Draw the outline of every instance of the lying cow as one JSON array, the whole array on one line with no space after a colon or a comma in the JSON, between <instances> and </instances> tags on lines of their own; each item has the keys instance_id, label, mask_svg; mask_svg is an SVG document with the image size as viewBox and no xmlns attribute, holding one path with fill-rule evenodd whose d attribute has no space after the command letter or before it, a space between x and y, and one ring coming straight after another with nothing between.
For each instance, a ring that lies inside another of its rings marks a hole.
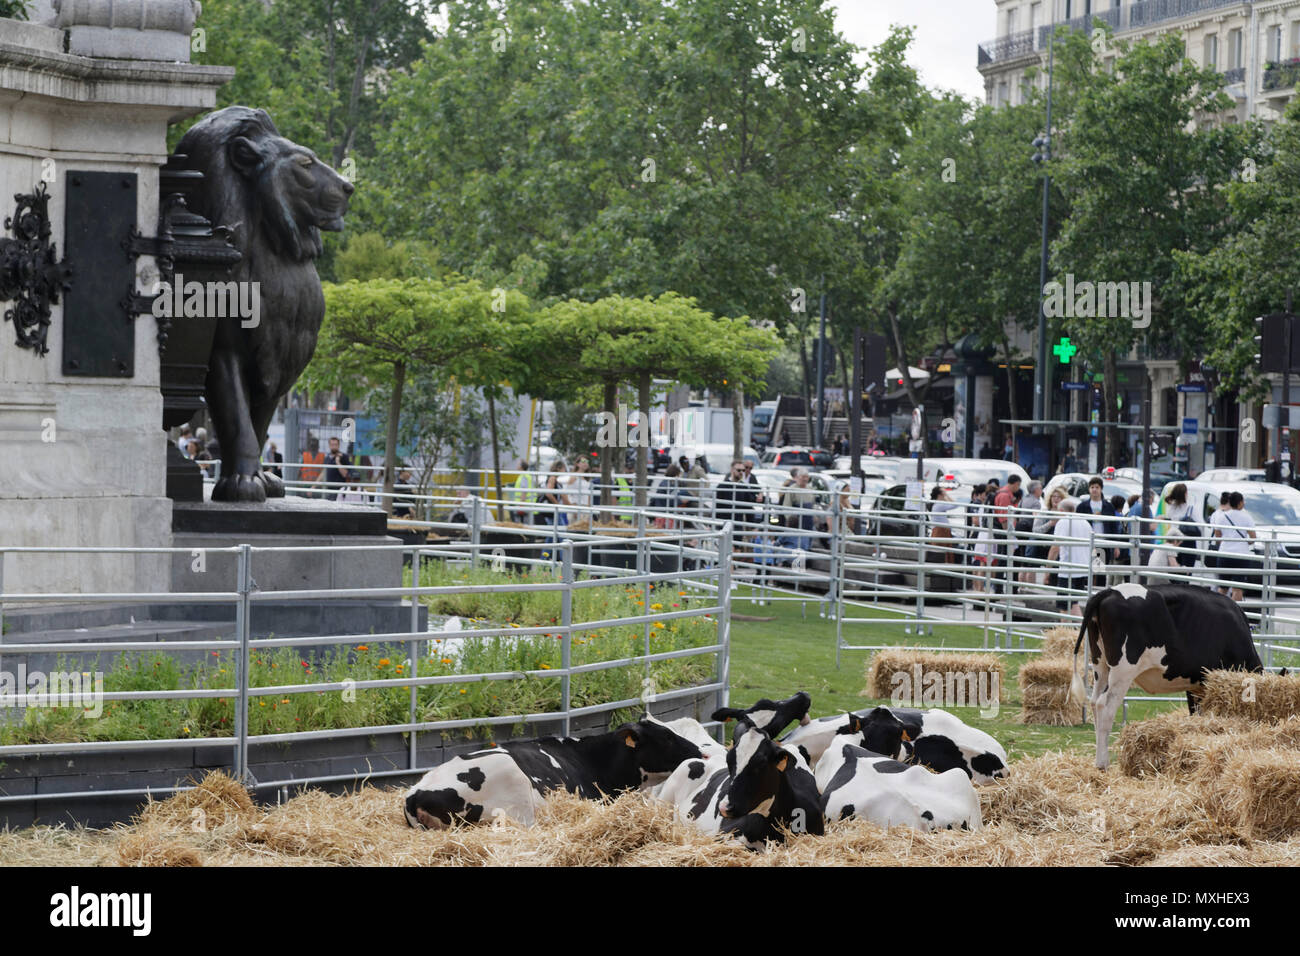
<instances>
[{"instance_id":1,"label":"lying cow","mask_svg":"<svg viewBox=\"0 0 1300 956\"><path fill-rule=\"evenodd\" d=\"M1167 584L1148 587L1127 583L1095 593L1087 602L1074 652L1077 656L1086 631L1089 657L1097 673L1091 699L1096 733L1096 766L1107 769L1109 736L1116 715L1130 687L1135 684L1152 695L1186 690L1190 712L1195 713L1206 670L1239 669L1261 672L1263 667L1250 633L1248 622L1238 605L1225 596L1203 588L1180 584Z\"/></svg>"},{"instance_id":2,"label":"lying cow","mask_svg":"<svg viewBox=\"0 0 1300 956\"><path fill-rule=\"evenodd\" d=\"M841 727L817 765L815 779L822 796L821 811L827 820L867 819L883 827L906 825L922 831L949 829L978 830L982 824L979 801L969 776L958 767L934 774L920 766L910 766L881 753L896 751L907 735L904 723L887 708L877 707L864 718L855 715Z\"/></svg>"},{"instance_id":3,"label":"lying cow","mask_svg":"<svg viewBox=\"0 0 1300 956\"><path fill-rule=\"evenodd\" d=\"M736 836L752 849L761 849L768 840L779 842L782 838L781 828L820 835L824 832L820 796L805 754L798 749L779 745L765 732L742 720L736 729L733 747L727 752L725 765L714 770L703 760L690 760L679 766L659 791L659 798L673 804L684 819L694 822L703 832Z\"/></svg>"},{"instance_id":4,"label":"lying cow","mask_svg":"<svg viewBox=\"0 0 1300 956\"><path fill-rule=\"evenodd\" d=\"M969 726L953 715L939 709L916 709L892 707L886 709L901 721L906 731L901 752L884 754L910 764L922 765L937 772L960 768L979 786L1009 775L1006 752L996 740L984 731ZM820 718L793 730L783 738L781 742L806 747L814 767L848 717L865 717L866 711L849 714Z\"/></svg>"},{"instance_id":5,"label":"lying cow","mask_svg":"<svg viewBox=\"0 0 1300 956\"><path fill-rule=\"evenodd\" d=\"M811 723L808 714L811 704L810 694L801 691L781 701L773 701L764 697L747 709L729 708L718 708L711 716L711 720L718 721L742 720L776 738L791 722L798 721L802 726Z\"/></svg>"},{"instance_id":6,"label":"lying cow","mask_svg":"<svg viewBox=\"0 0 1300 956\"><path fill-rule=\"evenodd\" d=\"M711 770L720 767L726 760L727 748L705 730L702 724L692 718L680 718L665 722L660 721L648 714L643 718L658 724L696 745L701 753L701 760L705 761ZM651 773L643 772L643 779L639 789L655 797L659 797L664 785L671 774L671 770L667 772Z\"/></svg>"},{"instance_id":7,"label":"lying cow","mask_svg":"<svg viewBox=\"0 0 1300 956\"><path fill-rule=\"evenodd\" d=\"M649 774L673 772L683 761L702 757L699 747L653 720L622 724L615 732L579 738L544 737L535 741L508 742L499 748L482 750L456 757L431 770L405 796L405 815L410 826L445 827L456 818L470 823L485 822L502 815L529 826L534 822L537 803L550 791L566 790L592 800L640 786Z\"/></svg>"}]
</instances>

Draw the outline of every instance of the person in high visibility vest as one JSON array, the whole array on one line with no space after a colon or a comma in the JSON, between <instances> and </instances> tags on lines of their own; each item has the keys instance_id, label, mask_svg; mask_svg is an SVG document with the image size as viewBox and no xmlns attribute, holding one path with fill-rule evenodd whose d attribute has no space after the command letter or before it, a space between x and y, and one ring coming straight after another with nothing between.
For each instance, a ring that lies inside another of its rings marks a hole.
<instances>
[{"instance_id":1,"label":"person in high visibility vest","mask_svg":"<svg viewBox=\"0 0 1300 956\"><path fill-rule=\"evenodd\" d=\"M537 486L535 477L529 469L528 461L522 460L518 463L520 473L514 484L514 489L511 493L512 500L519 503L532 502ZM523 524L530 524L531 512L526 509L513 509L512 513L516 521Z\"/></svg>"},{"instance_id":2,"label":"person in high visibility vest","mask_svg":"<svg viewBox=\"0 0 1300 956\"><path fill-rule=\"evenodd\" d=\"M302 453L301 460L304 467L299 469L299 480L305 483L314 483L320 480L322 472L322 467L305 467L309 465L324 466L325 456L319 449L319 441L317 437L311 436L308 441L308 450Z\"/></svg>"}]
</instances>

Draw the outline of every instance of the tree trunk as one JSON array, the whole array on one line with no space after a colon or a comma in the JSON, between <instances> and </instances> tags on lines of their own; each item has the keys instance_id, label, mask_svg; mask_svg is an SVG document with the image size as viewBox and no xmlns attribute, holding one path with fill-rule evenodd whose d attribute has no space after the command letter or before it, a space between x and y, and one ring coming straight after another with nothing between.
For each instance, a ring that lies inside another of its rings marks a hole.
<instances>
[{"instance_id":1,"label":"tree trunk","mask_svg":"<svg viewBox=\"0 0 1300 956\"><path fill-rule=\"evenodd\" d=\"M901 332L895 309L891 306L888 310L888 319L891 333L890 340L894 347L897 367L904 384L905 391L914 408L922 404L912 379L903 344Z\"/></svg>"},{"instance_id":2,"label":"tree trunk","mask_svg":"<svg viewBox=\"0 0 1300 956\"><path fill-rule=\"evenodd\" d=\"M641 424L636 447L635 492L635 502L638 507L644 507L647 503L649 426L651 398L651 376L649 370L643 370L638 377L638 403Z\"/></svg>"},{"instance_id":3,"label":"tree trunk","mask_svg":"<svg viewBox=\"0 0 1300 956\"><path fill-rule=\"evenodd\" d=\"M1016 391L1017 377L1013 362L1010 341L1004 334L1002 343L1007 373L1009 416L1013 421L1019 419ZM1013 444L1013 454L1018 460L1019 454L1015 426L1011 424L1008 428Z\"/></svg>"},{"instance_id":4,"label":"tree trunk","mask_svg":"<svg viewBox=\"0 0 1300 956\"><path fill-rule=\"evenodd\" d=\"M1117 403L1118 387L1116 354L1114 350L1107 350L1104 357L1104 373L1102 421L1118 421ZM1120 432L1118 428L1112 426L1104 429L1105 440L1098 463L1099 470L1109 465L1120 466L1119 453L1121 449Z\"/></svg>"},{"instance_id":5,"label":"tree trunk","mask_svg":"<svg viewBox=\"0 0 1300 956\"><path fill-rule=\"evenodd\" d=\"M393 509L393 495L395 483L395 471L397 451L397 438L402 394L405 376L405 364L399 361L394 364L394 379L385 438L385 457L383 487L383 509L391 516Z\"/></svg>"},{"instance_id":6,"label":"tree trunk","mask_svg":"<svg viewBox=\"0 0 1300 956\"><path fill-rule=\"evenodd\" d=\"M814 432L813 417L812 388L810 381L809 360L805 336L800 330L800 342L801 364L803 387L803 395L805 403L805 415L810 447L816 447L816 443L812 439ZM779 443L779 436L774 436L773 444Z\"/></svg>"},{"instance_id":7,"label":"tree trunk","mask_svg":"<svg viewBox=\"0 0 1300 956\"><path fill-rule=\"evenodd\" d=\"M502 487L497 420L494 397L490 388L485 390L489 414L490 431L492 443L493 461L497 499L497 520L504 520L503 502L504 498Z\"/></svg>"},{"instance_id":8,"label":"tree trunk","mask_svg":"<svg viewBox=\"0 0 1300 956\"><path fill-rule=\"evenodd\" d=\"M733 460L743 460L743 455L745 443L743 430L744 426L744 392L743 387L737 387L733 393Z\"/></svg>"},{"instance_id":9,"label":"tree trunk","mask_svg":"<svg viewBox=\"0 0 1300 956\"><path fill-rule=\"evenodd\" d=\"M607 507L612 507L614 502L613 487L613 461L614 447L618 444L616 439L601 448L601 505ZM607 380L604 385L604 411L615 418L607 419L617 422L617 383Z\"/></svg>"}]
</instances>

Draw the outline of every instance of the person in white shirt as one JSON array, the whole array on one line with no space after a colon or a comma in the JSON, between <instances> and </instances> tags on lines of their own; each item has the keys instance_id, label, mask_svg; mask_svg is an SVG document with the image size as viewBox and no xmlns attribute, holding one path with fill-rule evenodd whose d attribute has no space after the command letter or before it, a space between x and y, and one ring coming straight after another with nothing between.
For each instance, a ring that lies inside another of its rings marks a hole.
<instances>
[{"instance_id":1,"label":"person in white shirt","mask_svg":"<svg viewBox=\"0 0 1300 956\"><path fill-rule=\"evenodd\" d=\"M568 502L573 507L567 511L569 526L591 519L591 515L586 509L590 507L592 496L592 480L587 476L590 471L590 463L587 456L581 455L575 459L572 475L565 484Z\"/></svg>"},{"instance_id":2,"label":"person in white shirt","mask_svg":"<svg viewBox=\"0 0 1300 956\"><path fill-rule=\"evenodd\" d=\"M1222 542L1217 528L1227 523L1224 517L1225 513L1231 510L1231 492L1225 490L1221 495L1219 507L1209 519L1209 533L1212 539L1209 552L1205 556L1206 567L1215 569L1219 568L1218 551ZM1221 578L1220 584L1213 589L1220 593L1227 593L1230 588L1227 582Z\"/></svg>"},{"instance_id":3,"label":"person in white shirt","mask_svg":"<svg viewBox=\"0 0 1300 956\"><path fill-rule=\"evenodd\" d=\"M1230 597L1239 604L1243 599L1243 586L1257 577L1250 571L1260 566L1250 560L1251 548L1250 541L1256 538L1253 518L1244 508L1244 495L1235 491L1230 494L1230 510L1221 513L1224 519L1213 532L1220 540L1218 565L1221 579L1225 586L1230 586Z\"/></svg>"},{"instance_id":4,"label":"person in white shirt","mask_svg":"<svg viewBox=\"0 0 1300 956\"><path fill-rule=\"evenodd\" d=\"M952 527L948 513L962 506L952 500L946 487L939 485L932 489L930 510L931 514L931 539L940 539L941 559L943 563L951 564L955 562Z\"/></svg>"},{"instance_id":5,"label":"person in white shirt","mask_svg":"<svg viewBox=\"0 0 1300 956\"><path fill-rule=\"evenodd\" d=\"M1054 547L1059 563L1058 578L1060 588L1087 591L1091 560L1090 536L1093 529L1089 521L1075 515L1076 505L1074 499L1067 498L1059 504L1058 509L1065 515L1057 521L1053 533L1059 539L1082 539L1073 541L1063 540ZM1072 614L1081 615L1081 602L1076 598L1071 606L1070 598L1058 599L1058 609L1064 610L1068 605Z\"/></svg>"}]
</instances>

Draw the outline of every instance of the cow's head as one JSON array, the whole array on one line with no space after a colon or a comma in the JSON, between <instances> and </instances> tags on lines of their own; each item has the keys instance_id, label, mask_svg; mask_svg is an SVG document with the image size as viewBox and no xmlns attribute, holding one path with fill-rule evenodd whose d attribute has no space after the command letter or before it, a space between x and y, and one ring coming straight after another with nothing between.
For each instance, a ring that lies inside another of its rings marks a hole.
<instances>
[{"instance_id":1,"label":"cow's head","mask_svg":"<svg viewBox=\"0 0 1300 956\"><path fill-rule=\"evenodd\" d=\"M848 735L860 735L865 749L874 753L900 760L903 743L910 740L904 725L901 720L886 707L878 706L865 715L849 713L847 723L837 729L837 734Z\"/></svg>"},{"instance_id":2,"label":"cow's head","mask_svg":"<svg viewBox=\"0 0 1300 956\"><path fill-rule=\"evenodd\" d=\"M747 709L727 708L719 708L712 713L711 719L717 721L737 720L746 722L773 737L777 736L792 722L797 720L803 726L810 722L808 715L811 703L810 694L801 691L781 701L775 701L765 698L758 701Z\"/></svg>"},{"instance_id":3,"label":"cow's head","mask_svg":"<svg viewBox=\"0 0 1300 956\"><path fill-rule=\"evenodd\" d=\"M766 814L779 789L782 775L795 768L796 760L790 753L774 742L766 732L742 721L737 729L734 743L727 755L727 767L730 780L727 793L718 804L719 813L725 818L738 818L753 813Z\"/></svg>"},{"instance_id":4,"label":"cow's head","mask_svg":"<svg viewBox=\"0 0 1300 956\"><path fill-rule=\"evenodd\" d=\"M633 751L635 764L644 773L664 773L673 771L683 762L690 759L700 759L703 755L699 747L662 724L655 721L644 719L640 721L625 723L614 732L622 743Z\"/></svg>"}]
</instances>

